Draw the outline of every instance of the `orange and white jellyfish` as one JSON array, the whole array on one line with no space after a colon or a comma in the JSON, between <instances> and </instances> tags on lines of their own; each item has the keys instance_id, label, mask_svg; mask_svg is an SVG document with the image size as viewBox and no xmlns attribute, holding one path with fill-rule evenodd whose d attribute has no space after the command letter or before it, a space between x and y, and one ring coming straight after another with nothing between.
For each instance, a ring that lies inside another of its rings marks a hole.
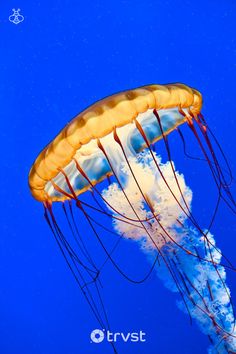
<instances>
[{"instance_id":1,"label":"orange and white jellyfish","mask_svg":"<svg viewBox=\"0 0 236 354\"><path fill-rule=\"evenodd\" d=\"M201 329L211 340L210 353L236 353L236 336L234 311L229 290L225 282L226 274L225 269L236 270L233 266L217 247L210 229L214 221L221 200L235 213L235 204L227 177L233 178L224 153L201 113L202 97L198 91L182 84L169 84L167 85L151 85L115 94L97 102L75 117L39 155L32 166L29 176L29 184L33 197L43 203L46 219L61 250L89 305L102 328L109 329L108 317L100 292L100 279L102 270L108 260L128 280L135 283L142 283L154 269L157 274L172 291L179 293L179 307L188 314L191 320L195 319ZM205 161L208 166L218 194L217 202L212 216L206 229L202 229L192 211L192 190L186 185L184 176L177 171L172 157L173 151L169 143L169 137L177 133L183 144L185 155L187 142L180 128L182 125L188 127L190 134L195 140L202 155L201 160ZM136 240L153 261L149 271L142 279L132 279L114 260L114 253L120 240L127 238ZM105 260L96 262L87 244L87 235L91 231L104 254ZM119 238L113 248L108 250L105 244L102 232L117 234ZM67 227L66 231L62 230L54 209L54 204L61 204ZM161 140L165 151L166 158L164 162L159 147ZM215 149L219 152L227 168L223 169ZM117 348L112 344L115 353Z\"/></svg>"}]
</instances>

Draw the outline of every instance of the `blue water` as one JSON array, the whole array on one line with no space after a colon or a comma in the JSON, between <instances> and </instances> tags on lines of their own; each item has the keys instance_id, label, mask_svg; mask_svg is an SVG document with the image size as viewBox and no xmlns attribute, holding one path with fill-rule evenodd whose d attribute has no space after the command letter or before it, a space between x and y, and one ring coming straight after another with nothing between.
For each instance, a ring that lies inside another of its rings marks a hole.
<instances>
[{"instance_id":1,"label":"blue water","mask_svg":"<svg viewBox=\"0 0 236 354\"><path fill-rule=\"evenodd\" d=\"M73 116L95 101L114 92L151 83L183 82L201 91L204 99L203 113L219 139L235 173L235 105L236 57L235 34L236 6L233 0L207 0L190 1L185 0L109 1L57 1L31 2L10 0L0 3L0 16L1 76L0 83L1 105L1 224L0 247L0 354L106 354L111 352L110 345L90 343L90 332L98 326L63 259L43 217L43 207L31 197L27 183L28 172L33 161L39 152ZM168 292L154 274L143 284L138 286L130 284L120 277L111 265L107 264L102 278L104 299L114 332L128 332L143 330L146 334L146 342L132 343L117 342L118 353L133 354L206 353L209 341L194 325L190 325L187 317L176 308L176 296ZM201 178L202 164L196 164L186 177L196 196L193 207L201 223L207 226L208 212L212 207L216 189L210 179ZM222 205L212 231L221 249L231 260L235 262L236 232L234 216ZM137 245L128 242L122 244L116 258L133 273L149 266ZM25 20L17 25L9 22L8 18L14 7L20 8ZM236 275L228 271L228 283L236 302Z\"/></svg>"}]
</instances>

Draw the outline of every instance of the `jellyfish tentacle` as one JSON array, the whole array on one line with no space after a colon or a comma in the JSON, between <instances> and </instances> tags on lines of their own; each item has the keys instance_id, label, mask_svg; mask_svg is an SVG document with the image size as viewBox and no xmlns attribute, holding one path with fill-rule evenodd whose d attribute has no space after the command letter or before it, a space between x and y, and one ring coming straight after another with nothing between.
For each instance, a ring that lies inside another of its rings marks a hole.
<instances>
[{"instance_id":1,"label":"jellyfish tentacle","mask_svg":"<svg viewBox=\"0 0 236 354\"><path fill-rule=\"evenodd\" d=\"M179 184L173 164L171 156L171 153L169 145L167 136L164 133L160 118L157 111L154 108L154 115L156 116L162 135L164 141L168 156L169 162L171 166L172 171L175 179L176 184L180 193L181 197L188 212L188 215L185 210L181 205L179 202L179 205L180 207L185 214L192 222L195 227L204 235L206 235L205 234L198 223L191 211L183 195L183 193ZM211 223L212 224L218 208L219 202L218 204L217 202L215 211L214 211Z\"/></svg>"},{"instance_id":2,"label":"jellyfish tentacle","mask_svg":"<svg viewBox=\"0 0 236 354\"><path fill-rule=\"evenodd\" d=\"M188 116L187 118L187 122L190 129L193 133L196 138L203 153L207 161L209 166L214 180L222 199L226 204L232 211L234 213L236 213L236 212L234 209L222 194L221 191L221 186L222 184L220 178L218 183L216 173L219 175L219 172L216 165L217 172L215 172L215 171L211 162L201 141L193 123L193 119ZM180 113L186 116L186 115L182 110L182 113L180 109ZM220 186L219 184L220 181Z\"/></svg>"},{"instance_id":3,"label":"jellyfish tentacle","mask_svg":"<svg viewBox=\"0 0 236 354\"><path fill-rule=\"evenodd\" d=\"M140 132L140 133L143 137L146 144L150 152L154 162L161 176L169 190L172 195L179 206L183 211L184 213L184 210L170 187L167 182L160 168L157 163L154 155L150 147L149 141L148 140L140 124L136 119L135 121L135 125L136 123L137 128ZM183 249L186 253L190 254L195 257L199 257L187 249L183 248L180 244L179 247ZM225 265L221 264L226 268L231 269L234 271L236 271L236 269L235 268L224 264ZM123 152L126 159L128 166L129 164L126 154L125 156L125 154L124 150L123 148ZM130 167L131 173L132 173L135 180L136 180L136 178L132 172L132 170ZM175 243L177 241L173 240L171 240ZM206 261L211 262L210 260L206 260ZM145 200L145 196L143 196L144 198ZM169 238L171 239L170 235ZM214 261L213 264L215 263Z\"/></svg>"},{"instance_id":4,"label":"jellyfish tentacle","mask_svg":"<svg viewBox=\"0 0 236 354\"><path fill-rule=\"evenodd\" d=\"M207 231L203 233L205 233L207 235L211 228L213 224L216 217L217 211L218 211L221 198L220 194L218 192L218 195L214 210L213 214L212 215L211 220L207 228ZM180 129L178 128L175 129L178 131L178 132L183 144L184 152L185 156L191 159L207 162L207 160L202 158L190 156L186 151L186 143L183 135ZM223 255L221 251L218 250L220 253L232 267L233 267L230 261Z\"/></svg>"},{"instance_id":5,"label":"jellyfish tentacle","mask_svg":"<svg viewBox=\"0 0 236 354\"><path fill-rule=\"evenodd\" d=\"M138 221L143 225L143 220L141 220L135 208L130 201L128 197L126 192L125 191L119 178L116 173L114 168L107 154L105 149L99 139L98 140L98 146L101 150L105 156L112 171L118 183L118 184L121 189L123 194L124 194L125 198L136 216ZM115 128L113 134L115 141L116 139L116 129ZM147 220L148 219L144 220L147 221Z\"/></svg>"},{"instance_id":6,"label":"jellyfish tentacle","mask_svg":"<svg viewBox=\"0 0 236 354\"><path fill-rule=\"evenodd\" d=\"M188 210L189 215L186 214L193 223L204 237L207 241L207 243L210 243L209 239L206 234L202 230L198 223L195 219L183 195L183 193L180 187L173 165L171 157L171 154L168 142L167 136L165 135L164 134L160 118L156 110L154 110L154 115L156 116L163 138L166 148L168 155L169 161L171 165L171 167L177 186L187 210ZM231 305L234 313L234 305L233 305L231 297L225 283L222 278L216 266L214 265L215 270L222 284L229 299ZM221 199L218 199L218 203L217 203L215 211L213 215L213 218L215 217L217 209L218 209L219 201ZM209 247L210 256L212 261L213 261L212 253L210 248ZM218 252L218 249L213 245L214 249ZM213 222L214 218L210 221Z\"/></svg>"},{"instance_id":7,"label":"jellyfish tentacle","mask_svg":"<svg viewBox=\"0 0 236 354\"><path fill-rule=\"evenodd\" d=\"M209 151L213 159L213 164L210 160L210 157L209 160L214 169L214 165L215 166L217 173L217 177L221 186L222 186L224 191L228 194L227 188L227 184L225 180L225 178L222 172L222 169L218 161L214 152L214 150L210 141L207 134L207 126L202 124L198 117L194 117L195 122L196 122L199 129L203 136Z\"/></svg>"},{"instance_id":8,"label":"jellyfish tentacle","mask_svg":"<svg viewBox=\"0 0 236 354\"><path fill-rule=\"evenodd\" d=\"M91 186L101 198L108 206L110 208L123 218L124 218L130 221L135 222L140 222L140 220L138 219L131 218L123 214L117 210L106 200L104 198L100 192L99 191L86 174L75 158L74 160L76 164L76 167L78 170L88 182ZM148 220L144 220L142 221L146 221Z\"/></svg>"},{"instance_id":9,"label":"jellyfish tentacle","mask_svg":"<svg viewBox=\"0 0 236 354\"><path fill-rule=\"evenodd\" d=\"M129 199L116 172L107 154L105 149L101 143L102 142L98 141L98 146L102 151L105 156L116 179L120 188L132 210L136 216L142 226L144 230L149 236L151 239L151 236L146 227L143 220L141 220L137 212L132 204ZM115 140L119 138L118 137L116 133L116 129L114 129L113 136ZM144 221L148 221L147 219ZM158 259L157 257L157 261L159 261ZM154 242L153 239L152 242ZM155 217L157 216L152 216ZM154 270L154 267L153 268Z\"/></svg>"},{"instance_id":10,"label":"jellyfish tentacle","mask_svg":"<svg viewBox=\"0 0 236 354\"><path fill-rule=\"evenodd\" d=\"M83 278L80 271L77 266L74 262L73 258L71 258L76 270L83 281L82 285L79 279L71 265L63 249L63 243L61 239L61 232L59 227L53 214L52 209L48 209L54 226L57 233L53 232L54 235L65 260L82 292L92 311L101 327L105 329L105 331L110 330L110 326L107 315L105 307L97 283L98 274L92 281L86 282ZM101 316L98 308L94 298L88 286L95 283L95 288L100 304L104 317L105 323ZM117 353L116 346L112 343L111 343L114 353ZM47 214L47 209L46 212L46 219L49 224L51 223ZM69 255L70 255L67 248L64 243L65 248ZM58 241L56 234L60 237ZM52 231L53 230L51 225L50 227Z\"/></svg>"},{"instance_id":11,"label":"jellyfish tentacle","mask_svg":"<svg viewBox=\"0 0 236 354\"><path fill-rule=\"evenodd\" d=\"M176 258L178 263L177 263L172 259L174 258L171 259L175 265L175 268L179 274L179 275L183 273L183 274L184 275L180 276L181 280L184 285L185 289L187 287L186 282L187 281L192 289L194 290L199 297L203 303L205 309L203 308L193 300L192 296L190 296L188 290L187 293L188 300L195 304L193 305L197 308L210 319L217 332L221 332L225 333L228 337L236 338L236 336L232 334L233 330L231 331L232 333L229 332L219 324L214 316L210 311L203 296L204 295L201 295L198 289L194 285L189 278L183 271L180 267L181 267L181 263L175 251L173 253L175 258ZM179 262L180 266L179 268L178 264ZM186 280L183 280L183 276L184 278Z\"/></svg>"},{"instance_id":12,"label":"jellyfish tentacle","mask_svg":"<svg viewBox=\"0 0 236 354\"><path fill-rule=\"evenodd\" d=\"M219 173L222 178L224 183L223 186L227 188L231 185L233 177L232 175L232 171L230 167L226 157L221 146L220 145L218 141L210 129L207 123L201 114L194 117L194 118L205 140L213 158L214 162L214 163L217 167L219 171ZM228 173L230 177L230 182L228 183L226 182L225 177L222 171L224 170L222 168L218 161L217 157L215 153L210 139L208 135L208 130L212 136L215 142L220 151L221 155L222 155L228 169ZM190 112L191 114L191 109Z\"/></svg>"},{"instance_id":13,"label":"jellyfish tentacle","mask_svg":"<svg viewBox=\"0 0 236 354\"><path fill-rule=\"evenodd\" d=\"M212 172L214 179L219 191L219 194L221 197L223 199L233 212L235 212L234 211L222 195L221 192L221 188L222 184L220 179L220 186L219 186L215 176L214 171L211 165L211 163L205 150L203 146L196 130L191 119L189 119L188 124L190 128L194 134L208 162L210 168ZM235 312L235 308L232 302L232 299L227 289L226 285L218 271L216 270L221 281L224 287L228 297L230 301L231 306L233 311L234 317L234 323L232 332L233 331L234 331L236 324ZM213 260L211 251L210 252L210 256ZM223 256L227 261L227 259L223 254ZM216 166L216 167L218 171L217 163ZM220 174L219 170L218 173ZM183 114L185 114L184 111ZM212 150L212 149L213 148L209 149ZM208 239L207 243L209 241ZM213 263L212 263L213 265L215 264ZM226 267L225 264L224 267Z\"/></svg>"},{"instance_id":14,"label":"jellyfish tentacle","mask_svg":"<svg viewBox=\"0 0 236 354\"><path fill-rule=\"evenodd\" d=\"M175 257L178 261L176 263L173 258L172 260L175 265L175 269L176 268L186 288L189 296L189 299L193 304L197 308L211 319L213 324L217 327L216 328L225 330L218 325L215 318L211 313L209 309L203 296L192 282L185 272L178 267L178 263L181 264L177 255L176 252L173 252ZM190 286L197 294L203 303L205 310L198 304L197 304L193 298L192 299L191 293L186 284L186 282L188 282ZM213 302L213 297L211 289L209 283L208 279L207 281L207 285L211 299L212 299Z\"/></svg>"},{"instance_id":15,"label":"jellyfish tentacle","mask_svg":"<svg viewBox=\"0 0 236 354\"><path fill-rule=\"evenodd\" d=\"M163 255L163 259L171 276L174 281L175 285L176 285L182 299L185 307L187 311L189 317L190 323L191 325L192 323L192 317L191 312L186 299L184 298L187 297L187 299L190 299L188 294L185 293L181 286L181 282L178 279L173 268L170 263L170 259L167 257L164 257L164 255ZM166 260L164 259L166 258Z\"/></svg>"},{"instance_id":16,"label":"jellyfish tentacle","mask_svg":"<svg viewBox=\"0 0 236 354\"><path fill-rule=\"evenodd\" d=\"M220 192L219 194L218 192L218 197L216 203L213 214L212 215L211 220L207 228L207 231L204 233L207 235L211 228L216 217L217 211L218 211L221 198ZM185 155L190 158L207 162L207 160L205 159L194 157L189 155L186 151L186 143L183 135L180 129L179 128L175 128L178 132L183 143L184 151ZM232 269L235 268L232 263L225 254L222 253L222 251L216 248L217 252L224 258L231 267ZM209 241L212 246L214 246L214 245Z\"/></svg>"},{"instance_id":17,"label":"jellyfish tentacle","mask_svg":"<svg viewBox=\"0 0 236 354\"><path fill-rule=\"evenodd\" d=\"M96 270L91 269L91 272L97 273L98 271L97 267L96 266L92 260L91 257L88 252L86 253L84 249L80 243L79 243L74 231L70 220L66 209L63 201L62 205L63 211L66 217L67 222L69 226L71 233L79 249L84 256L87 260L94 268ZM77 235L78 233L78 228L77 230Z\"/></svg>"},{"instance_id":18,"label":"jellyfish tentacle","mask_svg":"<svg viewBox=\"0 0 236 354\"><path fill-rule=\"evenodd\" d=\"M95 211L103 214L112 219L114 219L122 222L123 223L127 223L125 224L131 225L136 228L141 229L142 229L142 225L141 227L140 225L136 223L134 224L128 221L123 218L120 218L115 215L113 215L108 212L104 212L100 210L92 205L87 203L84 201L80 200L80 203L85 206L89 208L94 210Z\"/></svg>"},{"instance_id":19,"label":"jellyfish tentacle","mask_svg":"<svg viewBox=\"0 0 236 354\"><path fill-rule=\"evenodd\" d=\"M106 206L103 207L96 197L95 192L94 194L94 189L91 189L91 191L92 197L95 202L97 205L101 210L106 212L105 207Z\"/></svg>"},{"instance_id":20,"label":"jellyfish tentacle","mask_svg":"<svg viewBox=\"0 0 236 354\"><path fill-rule=\"evenodd\" d=\"M219 171L219 179L226 193L234 206L236 206L235 200L234 199L232 195L228 185L226 181L221 167L216 156L207 132L208 128L207 125L203 125L201 122L201 121L196 120L198 126L199 126L205 140L210 151L218 171ZM222 182L223 179L223 184Z\"/></svg>"},{"instance_id":21,"label":"jellyfish tentacle","mask_svg":"<svg viewBox=\"0 0 236 354\"><path fill-rule=\"evenodd\" d=\"M75 220L71 201L69 201L69 209L71 217L74 227L76 231L76 236L77 234L79 240L81 244L81 248L86 256L87 256L88 261L92 264L95 269L96 267L95 263L94 263L92 258L87 249L87 248L79 231L76 223ZM77 237L75 236L76 243L78 242Z\"/></svg>"},{"instance_id":22,"label":"jellyfish tentacle","mask_svg":"<svg viewBox=\"0 0 236 354\"><path fill-rule=\"evenodd\" d=\"M116 134L116 142L120 145L126 161L130 171L141 193L143 198L147 204L148 206L148 203L144 194L143 193L141 188L131 167L121 142L118 136L118 134ZM177 199L173 194L173 192L167 182L160 168L157 163L152 151L151 151L149 143L146 137L144 131L143 133L145 137L145 141L148 146L150 152L161 176L171 193L175 198L176 202L179 204ZM159 221L157 220L159 219L156 220L162 229L169 239L188 254L192 255L193 257L198 258L199 256L195 254L181 245L178 244L163 227ZM236 271L236 269L226 264L220 264L222 265L226 268ZM201 259L212 264L212 261L208 259L202 258ZM213 261L213 264L217 265L218 264ZM156 217L154 214L154 219L156 219ZM137 124L139 124L138 121ZM142 130L141 126L140 127Z\"/></svg>"},{"instance_id":23,"label":"jellyfish tentacle","mask_svg":"<svg viewBox=\"0 0 236 354\"><path fill-rule=\"evenodd\" d=\"M181 127L176 127L175 129L178 133L182 143L183 147L183 151L185 156L190 159L193 160L205 162L207 163L207 160L204 158L196 156L190 155L190 154L187 150L187 145L183 134L180 128ZM231 177L232 172L227 171L226 169L222 167L222 171L229 175L231 182L228 183L229 187L233 182L233 176ZM212 165L216 165L215 164L212 160L211 163ZM232 181L231 179L232 177Z\"/></svg>"},{"instance_id":24,"label":"jellyfish tentacle","mask_svg":"<svg viewBox=\"0 0 236 354\"><path fill-rule=\"evenodd\" d=\"M178 288L180 293L183 298L184 303L185 302L184 295L183 297L182 291L182 290L179 284L176 284L176 285ZM153 243L156 247L159 253L160 251L153 238L152 239L150 233L149 235ZM79 171L83 174L84 177L86 176L88 178L83 170L81 169L83 168L79 167ZM149 208L151 204L146 198L146 196L144 196L144 198L146 202L149 206ZM117 136L116 132L115 130L114 137L116 137L116 140L119 141L118 134ZM97 237L99 238L99 237L94 228L90 223ZM175 276L174 276L172 271L170 270L171 273L173 277L175 282L176 282L176 280ZM110 259L110 254L108 254L107 255ZM117 265L113 263L115 266L117 269ZM164 228L163 231L167 232ZM147 234L148 234L147 228L146 230ZM104 247L105 252L107 252L105 248ZM157 218L155 214L154 216L156 218ZM162 257L163 258L164 258L163 254ZM164 261L165 262L166 262L165 258ZM111 261L113 262L112 258ZM173 238L172 239L174 242ZM83 173L81 172L83 171ZM114 208L113 209L114 211ZM169 266L168 267L169 269Z\"/></svg>"},{"instance_id":25,"label":"jellyfish tentacle","mask_svg":"<svg viewBox=\"0 0 236 354\"><path fill-rule=\"evenodd\" d=\"M149 277L153 270L158 259L158 257L156 257L155 261L154 261L152 266L148 273L140 280L134 280L129 277L122 271L120 267L118 267L111 257L110 253L107 251L98 234L92 224L89 216L87 212L85 212L85 211L81 204L82 204L81 201L80 201L77 199L76 205L82 210L91 227L97 238L102 247L106 254L113 264L117 269L125 278L131 282L136 283L142 283ZM63 192L63 191L59 186L58 189L62 194ZM67 181L70 185L69 179L67 177ZM70 184L71 190L72 188L72 186ZM56 184L55 185L57 188Z\"/></svg>"},{"instance_id":26,"label":"jellyfish tentacle","mask_svg":"<svg viewBox=\"0 0 236 354\"><path fill-rule=\"evenodd\" d=\"M137 181L135 176L134 175L131 167L127 158L123 146L122 148L122 144L116 132L115 131L114 138L115 136L115 141L120 145L123 151L123 153L126 158L127 163L129 166L129 168L133 176L136 181L137 186L140 188L140 187ZM180 245L176 243L176 242L173 238L172 239L168 233L168 236L171 240L172 241L177 244L177 245L181 247ZM145 195L143 195L143 197L147 204L150 206L150 204L146 199ZM213 259L213 257L210 261L210 263L216 265ZM166 233L168 232L164 229L162 230ZM140 190L141 194L143 194L141 188ZM187 252L191 253L191 252L187 250ZM151 210L153 209L151 208L150 208ZM204 259L203 259L203 260L207 261ZM219 277L222 280L220 277L220 274ZM159 224L161 227L160 223ZM224 282L223 285L224 287Z\"/></svg>"},{"instance_id":27,"label":"jellyfish tentacle","mask_svg":"<svg viewBox=\"0 0 236 354\"><path fill-rule=\"evenodd\" d=\"M194 304L194 307L197 308L210 319L216 331L219 335L222 335L222 333L228 337L236 338L236 336L232 333L234 333L234 327L230 332L223 327L223 322L221 326L215 317L211 312L203 296L192 282L185 272L181 269L181 262L178 257L175 251L173 251L174 257L176 258L177 262L174 261L173 258L171 259L175 265L175 269L176 269L180 276L181 280L183 280L182 278L184 275L184 279L183 284L189 283L190 287L194 290L201 300L203 302L205 309L203 308L197 303ZM211 287L208 280L207 281L207 288L209 292L211 300L213 300L213 296L212 292ZM189 296L189 299L192 303L192 299L193 300L191 296ZM202 261L202 266L205 261ZM187 291L188 295L189 295L189 292ZM219 320L222 322L222 319ZM177 265L179 264L180 266Z\"/></svg>"},{"instance_id":28,"label":"jellyfish tentacle","mask_svg":"<svg viewBox=\"0 0 236 354\"><path fill-rule=\"evenodd\" d=\"M214 261L213 259L212 252L209 246L210 243L217 252L218 252L222 255L222 252L219 252L218 250L215 245L213 245L207 236L208 235L204 232L202 230L198 223L195 219L183 195L183 193L180 187L179 182L176 176L171 157L171 154L168 142L167 136L165 135L164 134L160 118L156 110L154 108L154 113L156 117L162 133L163 138L167 151L172 170L175 180L181 195L183 201L188 211L190 219L197 228L206 239L206 241L208 245L209 252L212 262ZM218 270L217 266L212 263L214 267L218 277L220 280L228 297L233 312L234 318L235 319L235 310L233 302L228 289ZM220 196L219 195L218 200L211 221L210 226L211 226L216 215L218 208L220 200ZM235 328L236 323L236 319L235 321L234 319L234 325L232 331L233 332ZM216 163L214 156L214 151L213 153L213 158L215 162ZM191 117L194 118L194 117L191 113ZM217 169L218 169L218 164L216 164ZM231 262L228 264L232 265ZM208 231L209 233L209 227L208 229L207 233ZM210 292L210 288L209 286L209 290ZM212 147L211 150L213 151ZM225 259L227 260L226 256Z\"/></svg>"},{"instance_id":29,"label":"jellyfish tentacle","mask_svg":"<svg viewBox=\"0 0 236 354\"><path fill-rule=\"evenodd\" d=\"M169 161L174 177L177 186L180 193L181 197L188 212L187 214L186 210L182 207L183 206L179 203L180 208L191 221L196 228L205 236L207 236L206 235L201 228L191 211L183 195L183 193L180 187L173 164L171 156L171 153L169 145L167 136L164 133L160 118L157 111L154 108L154 115L156 116L161 132L164 141L168 156ZM219 199L218 201L211 220L210 225L212 225L216 215L218 209L219 203ZM209 227L208 227L207 231L208 233L209 231Z\"/></svg>"},{"instance_id":30,"label":"jellyfish tentacle","mask_svg":"<svg viewBox=\"0 0 236 354\"><path fill-rule=\"evenodd\" d=\"M81 281L79 279L69 260L68 259L66 254L63 248L63 244L60 238L58 226L51 208L47 204L45 207L45 211L44 215L47 222L52 232L61 252L66 262L82 292L85 297L86 300L94 315L98 322L101 326L106 328L105 324L99 313L99 311L96 306L91 299L93 298L91 294L90 296L90 291L86 292L82 287ZM80 277L80 273L79 269L75 269L78 271ZM49 216L49 214L51 218L51 222ZM53 228L54 225L54 230Z\"/></svg>"},{"instance_id":31,"label":"jellyfish tentacle","mask_svg":"<svg viewBox=\"0 0 236 354\"><path fill-rule=\"evenodd\" d=\"M151 266L146 275L144 275L144 277L138 280L136 278L135 280L126 275L124 271L114 262L116 261L112 261L112 263L121 275L125 277L126 279L127 280L133 283L138 284L144 283L150 276L152 273L157 263L159 263L159 261L158 256L156 256ZM111 262L111 255L114 251L122 237L121 235L120 237L115 245L110 252L105 251L105 252L107 256L106 260L104 261L102 265L99 269L101 272L101 270L107 262L109 259ZM109 232L111 232L112 231L105 228L105 227L96 221L87 213L87 215L90 220L104 229Z\"/></svg>"},{"instance_id":32,"label":"jellyfish tentacle","mask_svg":"<svg viewBox=\"0 0 236 354\"><path fill-rule=\"evenodd\" d=\"M179 206L186 215L186 212L182 207L172 190L168 184L160 168L157 163L151 148L148 140L140 124L136 119L135 121L135 125L136 123L137 128L140 132L152 156L154 162L158 170L170 192ZM223 264L222 264L225 268L232 269L230 270L236 271L235 267L230 266ZM186 249L185 251L195 257L197 257L197 256L188 250ZM123 151L124 155L125 155L124 149ZM126 161L128 161L128 160L126 156ZM183 114L185 115L185 114L182 110ZM210 260L207 261L211 262ZM190 124L192 124L191 121ZM130 164L128 162L126 163ZM134 178L135 180L135 175ZM181 112L181 108L180 111Z\"/></svg>"},{"instance_id":33,"label":"jellyfish tentacle","mask_svg":"<svg viewBox=\"0 0 236 354\"><path fill-rule=\"evenodd\" d=\"M95 269L90 269L86 267L87 270L89 270L95 274L92 278L94 278L89 282L86 283L88 284L84 284L84 286L92 283L96 281L97 279L101 286L101 282L99 277L100 271L96 265L84 244L83 240L78 231L78 228L76 224L74 219L71 219L74 221L74 225L78 236L79 236L79 242L78 240L75 234L70 221L67 211L63 202L62 206L63 208L64 213L66 217L67 222L71 231L71 233L76 244L83 255L87 260L90 265ZM69 249L72 249L73 253L73 258L74 256L78 263L81 263L81 261L76 253L67 241L66 242L67 244ZM70 211L73 216L72 210L71 208ZM81 244L79 243L80 240Z\"/></svg>"},{"instance_id":34,"label":"jellyfish tentacle","mask_svg":"<svg viewBox=\"0 0 236 354\"><path fill-rule=\"evenodd\" d=\"M65 191L58 185L52 180L51 182L55 190L57 191L68 198L70 200L75 199L73 195L74 194L70 194Z\"/></svg>"},{"instance_id":35,"label":"jellyfish tentacle","mask_svg":"<svg viewBox=\"0 0 236 354\"><path fill-rule=\"evenodd\" d=\"M181 139L183 146L183 148L185 156L189 158L189 159L201 161L207 162L207 160L206 159L195 156L190 155L187 151L186 142L183 134L180 128L178 127L176 127L176 131L177 131Z\"/></svg>"},{"instance_id":36,"label":"jellyfish tentacle","mask_svg":"<svg viewBox=\"0 0 236 354\"><path fill-rule=\"evenodd\" d=\"M221 145L213 132L209 126L208 122L207 124L207 128L216 144L218 148L219 149L222 156L228 169L228 172L230 176L230 180L229 185L234 181L232 170L230 166L229 162L221 146ZM198 115L201 121L202 120L206 125L206 122L202 114L200 112L199 115Z\"/></svg>"},{"instance_id":37,"label":"jellyfish tentacle","mask_svg":"<svg viewBox=\"0 0 236 354\"><path fill-rule=\"evenodd\" d=\"M113 265L122 276L127 280L132 283L138 284L142 283L149 277L150 273L155 266L156 263L158 258L156 257L151 268L145 277L140 280L135 280L129 277L117 264L113 259L111 256L112 255L108 252L97 231L92 223L90 218L84 208L81 206L83 213L95 235L102 248L106 255L109 259Z\"/></svg>"}]
</instances>

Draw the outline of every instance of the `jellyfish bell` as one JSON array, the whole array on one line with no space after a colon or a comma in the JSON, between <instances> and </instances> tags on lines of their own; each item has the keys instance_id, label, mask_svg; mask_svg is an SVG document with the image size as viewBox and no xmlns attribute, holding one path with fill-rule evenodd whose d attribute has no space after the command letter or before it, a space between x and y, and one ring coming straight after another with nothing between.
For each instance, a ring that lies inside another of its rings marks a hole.
<instances>
[{"instance_id":1,"label":"jellyfish bell","mask_svg":"<svg viewBox=\"0 0 236 354\"><path fill-rule=\"evenodd\" d=\"M232 176L228 163L218 142L201 114L202 98L198 91L182 84L170 84L168 85L151 85L115 94L97 102L75 117L39 155L32 166L29 176L29 185L33 197L44 204L46 219L61 250L65 259L95 316L102 328L109 329L108 317L101 297L99 283L102 268L109 260L127 280L137 283L145 281L154 269L168 288L179 293L181 299L179 307L197 322L202 331L208 335L215 347L221 348L222 353L232 351L236 348L235 331L235 319L232 302L225 280L225 268L235 270L233 266L216 246L210 228L216 216L217 206L207 229L203 231L192 211L192 191L187 185L184 177L175 167L168 138L173 131L178 131L185 148L186 141L180 129L181 124L187 125L197 143L203 159L207 164L221 199L234 211L235 203L226 177L213 146L212 139L225 160L228 175ZM105 232L116 233L122 238L138 240L145 252L152 256L153 261L149 271L141 280L133 279L112 259L117 243L112 250L107 250L100 232L101 228ZM82 236L78 219L74 214L73 203L78 208L105 254L106 259L100 267L95 262L86 244L86 238ZM61 202L72 238L72 242L64 234L53 211L53 202ZM151 147L161 139L168 157L166 163ZM112 228L94 217L99 213L112 221ZM82 199L86 191L92 192L94 200L93 205ZM100 191L100 186L107 178L110 184Z\"/></svg>"},{"instance_id":2,"label":"jellyfish bell","mask_svg":"<svg viewBox=\"0 0 236 354\"><path fill-rule=\"evenodd\" d=\"M88 176L95 183L101 181L107 174L111 174L111 170L97 144L98 140L113 140L114 130L126 138L130 148L137 152L142 150L146 144L136 127L136 124L142 125L150 144L162 138L162 134L152 110L157 110L161 120L164 134L168 134L179 125L184 123L190 117L186 110L190 110L195 117L200 113L202 101L200 93L182 84L164 85L166 86L152 85L116 94L99 101L75 117L60 133L40 154L34 163L29 176L29 185L33 196L40 201L58 201L67 199L67 196L55 190L51 182L52 180L65 188L65 179L60 169L64 169L77 196L82 193L90 186L76 169L74 158L80 162ZM180 109L184 111L180 113Z\"/></svg>"}]
</instances>

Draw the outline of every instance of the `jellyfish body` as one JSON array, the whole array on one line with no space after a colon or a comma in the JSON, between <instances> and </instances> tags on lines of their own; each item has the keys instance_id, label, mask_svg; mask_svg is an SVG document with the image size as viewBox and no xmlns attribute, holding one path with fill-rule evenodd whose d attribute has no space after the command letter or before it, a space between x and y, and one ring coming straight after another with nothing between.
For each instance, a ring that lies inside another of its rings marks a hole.
<instances>
[{"instance_id":1,"label":"jellyfish body","mask_svg":"<svg viewBox=\"0 0 236 354\"><path fill-rule=\"evenodd\" d=\"M183 124L187 125L196 140L204 160L208 165L219 194L218 202L222 199L233 211L236 205L210 138L210 130L201 114L202 99L199 92L182 84L171 85L152 85L120 93L106 98L96 103L77 116L61 132L41 153L33 165L29 177L29 184L33 196L44 204L45 217L68 264L100 325L104 328L109 329L107 313L101 297L99 283L102 269L109 260L127 280L137 283L144 282L155 268L158 275L171 290L179 293L179 307L188 313L189 317L196 320L204 333L210 338L212 346L209 350L213 353L228 353L236 351L235 317L229 290L225 282L225 268L235 270L231 263L225 258L227 264L222 264L222 252L216 247L214 238L209 230L214 220L218 206L218 203L208 229L202 229L193 214L191 205L192 193L183 176L176 170L168 140L169 133L178 131L185 147L185 140L179 128ZM129 238L137 241L152 261L151 269L142 280L132 279L116 264L113 257L117 244L108 252L98 228L112 233L116 232L122 239ZM86 245L86 237L82 236L73 204L84 218L104 253L106 259L98 267ZM52 206L53 202L62 202L63 211L73 240L68 240L55 217ZM159 140L163 140L167 156L167 162L162 162L160 157L152 148ZM113 229L108 229L95 218L91 211L104 216L112 221ZM227 161L216 138L211 133L212 137L228 167ZM88 192L92 194L94 205L83 199ZM105 178L109 181L109 187L103 185Z\"/></svg>"},{"instance_id":2,"label":"jellyfish body","mask_svg":"<svg viewBox=\"0 0 236 354\"><path fill-rule=\"evenodd\" d=\"M102 178L106 177L107 164L100 166L101 161L97 161L96 156L98 149L96 140L112 135L115 129L123 127L127 129L128 125L134 123L144 112L146 117L150 111L151 115L154 109L161 110L173 109L174 115L170 114L164 121L166 133L170 133L175 127L185 122L187 118L178 112L179 109L187 109L191 108L193 114L199 114L201 107L201 96L199 92L181 84L163 86L157 85L152 85L141 88L120 93L106 98L94 104L74 118L60 133L40 154L34 163L30 172L29 179L29 183L32 194L38 201L50 201L65 200L66 196L62 193L58 196L48 193L51 186L50 183L55 177L61 177L64 182L64 177L60 176L59 169L70 168L74 163L74 159L85 158L85 165L93 164L94 159L95 165L88 168L88 172L95 173L93 183L98 183ZM153 142L163 137L160 131L154 135L152 123L149 130ZM85 187L79 185L74 187L77 196L89 187L88 183ZM133 148L140 149L139 144L145 146L145 142L141 141ZM137 140L141 139L138 135Z\"/></svg>"}]
</instances>

